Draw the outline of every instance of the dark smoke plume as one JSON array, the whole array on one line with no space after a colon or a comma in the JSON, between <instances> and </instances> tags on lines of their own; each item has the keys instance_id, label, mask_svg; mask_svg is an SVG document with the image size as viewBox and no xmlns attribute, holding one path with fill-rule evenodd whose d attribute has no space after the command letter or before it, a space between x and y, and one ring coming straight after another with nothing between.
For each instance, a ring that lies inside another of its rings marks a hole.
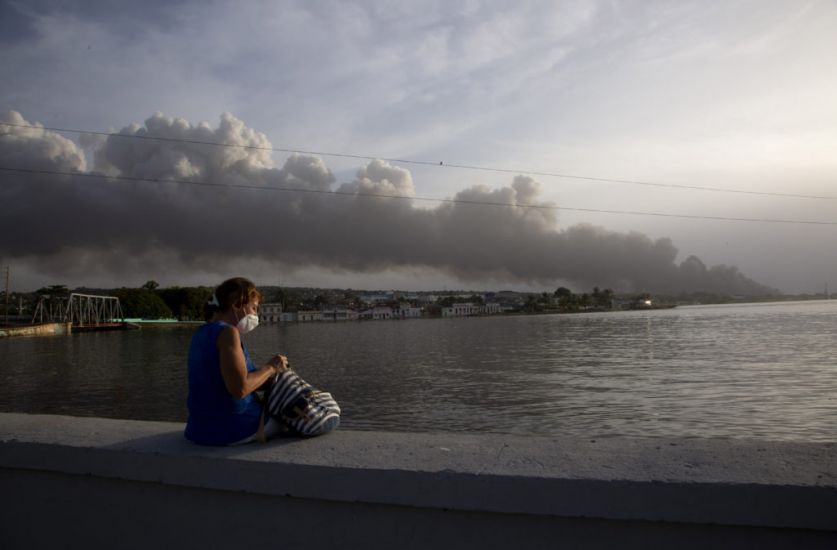
<instances>
[{"instance_id":1,"label":"dark smoke plume","mask_svg":"<svg viewBox=\"0 0 837 550\"><path fill-rule=\"evenodd\" d=\"M540 186L532 177L516 176L509 186L493 190L476 184L456 192L455 199L501 203L507 207L444 203L432 209L417 208L411 200L362 197L363 193L415 196L411 173L377 159L359 169L353 181L339 184L320 158L292 154L280 169L275 167L269 150L109 137L93 151L94 171L105 175L305 189L324 193L302 193L194 186L175 183L127 182L109 178L1 173L0 255L6 260L26 261L34 271L57 274L83 266L116 275L127 269L144 269L150 276L162 269L209 271L241 257L292 268L300 266L369 273L408 267L432 268L467 281L504 280L548 285L568 280L584 288L597 286L672 294L688 291L757 295L773 292L740 273L734 266L707 267L694 255L676 265L677 250L669 239L653 240L639 233L617 233L587 224L559 229L554 210L510 206L516 204L540 204ZM0 166L89 173L83 150L72 141L47 130L0 126ZM218 129L157 114L140 124L121 129L120 134L162 137L270 148L268 139L229 114L222 115ZM4 122L28 124L20 114L12 111L0 115Z\"/></svg>"}]
</instances>

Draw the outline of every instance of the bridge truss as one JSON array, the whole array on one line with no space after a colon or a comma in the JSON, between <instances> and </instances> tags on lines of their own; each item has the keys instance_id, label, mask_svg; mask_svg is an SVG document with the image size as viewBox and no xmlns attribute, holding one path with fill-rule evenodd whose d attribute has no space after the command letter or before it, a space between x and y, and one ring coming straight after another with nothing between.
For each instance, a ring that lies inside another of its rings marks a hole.
<instances>
[{"instance_id":1,"label":"bridge truss","mask_svg":"<svg viewBox=\"0 0 837 550\"><path fill-rule=\"evenodd\" d=\"M75 293L71 293L68 300L63 320L78 326L84 326L117 323L122 321L124 317L118 296L99 296Z\"/></svg>"}]
</instances>

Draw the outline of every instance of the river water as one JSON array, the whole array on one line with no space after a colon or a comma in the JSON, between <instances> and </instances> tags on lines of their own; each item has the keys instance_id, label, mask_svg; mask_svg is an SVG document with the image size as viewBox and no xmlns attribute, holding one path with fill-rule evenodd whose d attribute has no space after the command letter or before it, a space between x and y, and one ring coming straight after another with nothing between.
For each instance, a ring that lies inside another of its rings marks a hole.
<instances>
[{"instance_id":1,"label":"river water","mask_svg":"<svg viewBox=\"0 0 837 550\"><path fill-rule=\"evenodd\" d=\"M344 409L344 428L414 432L446 431L596 437L625 436L724 437L808 441L837 441L837 300L829 301L682 307L676 309L585 314L265 325L244 338L257 364L278 351L289 356L293 368L312 384L332 392ZM157 420L185 421L186 359L192 329L173 328L35 338L0 339L0 411L10 411Z\"/></svg>"}]
</instances>

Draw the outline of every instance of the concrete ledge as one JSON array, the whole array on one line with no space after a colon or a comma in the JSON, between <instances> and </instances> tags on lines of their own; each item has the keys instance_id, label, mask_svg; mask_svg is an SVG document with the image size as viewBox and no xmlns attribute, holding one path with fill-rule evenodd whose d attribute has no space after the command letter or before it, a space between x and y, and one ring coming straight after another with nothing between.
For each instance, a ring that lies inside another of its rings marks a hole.
<instances>
[{"instance_id":1,"label":"concrete ledge","mask_svg":"<svg viewBox=\"0 0 837 550\"><path fill-rule=\"evenodd\" d=\"M72 323L44 323L44 324L13 326L4 326L0 327L0 338L4 337L23 336L41 336L64 335L72 333Z\"/></svg>"},{"instance_id":2,"label":"concrete ledge","mask_svg":"<svg viewBox=\"0 0 837 550\"><path fill-rule=\"evenodd\" d=\"M810 547L837 545L837 445L726 440L615 439L587 440L484 435L416 434L341 431L308 441L292 438L234 448L201 448L182 439L182 424L3 413L0 417L0 486L35 488L79 483L70 479L86 479L89 486L120 482L131 495L139 486L162 491L197 491L273 502L301 502L381 508L409 523L447 510L498 532L502 522L531 521L550 532L546 525L573 525L577 535L619 527L625 534L641 525L643 545L651 531L670 534L666 544L680 543L676 533L691 533L682 540L703 541L694 533L725 533L732 540L750 540L742 532L774 542L766 547L791 547L803 540ZM522 532L541 533L541 527L529 527ZM495 547L488 541L480 540L479 547Z\"/></svg>"}]
</instances>

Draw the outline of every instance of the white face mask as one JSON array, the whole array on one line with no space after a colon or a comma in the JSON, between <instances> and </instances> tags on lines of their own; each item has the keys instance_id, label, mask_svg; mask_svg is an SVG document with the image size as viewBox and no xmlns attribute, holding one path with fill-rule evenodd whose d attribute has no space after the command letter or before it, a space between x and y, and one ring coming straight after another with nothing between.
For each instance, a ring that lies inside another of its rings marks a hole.
<instances>
[{"instance_id":1,"label":"white face mask","mask_svg":"<svg viewBox=\"0 0 837 550\"><path fill-rule=\"evenodd\" d=\"M237 322L237 328L241 334L246 334L250 332L256 328L259 323L259 319L258 315L254 314L247 314Z\"/></svg>"}]
</instances>

